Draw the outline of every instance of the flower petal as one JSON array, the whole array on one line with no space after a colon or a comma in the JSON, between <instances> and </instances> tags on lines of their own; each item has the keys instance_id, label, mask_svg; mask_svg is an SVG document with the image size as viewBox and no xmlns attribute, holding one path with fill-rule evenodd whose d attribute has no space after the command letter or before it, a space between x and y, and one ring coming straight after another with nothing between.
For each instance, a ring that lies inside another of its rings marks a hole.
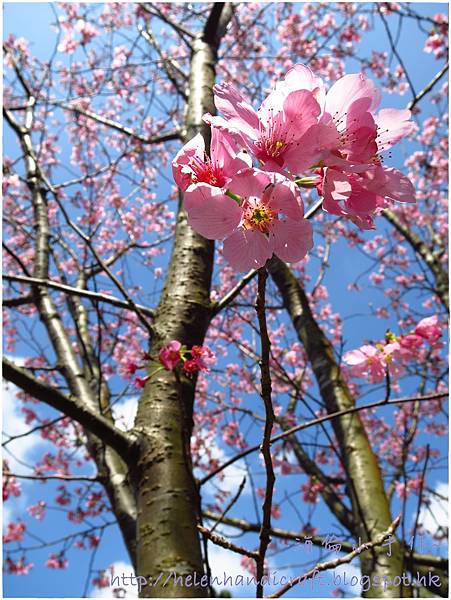
<instances>
[{"instance_id":1,"label":"flower petal","mask_svg":"<svg viewBox=\"0 0 451 600\"><path fill-rule=\"evenodd\" d=\"M253 137L258 133L259 125L259 120L257 114L253 108L233 86L224 82L213 87L216 107L227 119L232 121L233 126L240 126L244 133Z\"/></svg>"},{"instance_id":2,"label":"flower petal","mask_svg":"<svg viewBox=\"0 0 451 600\"><path fill-rule=\"evenodd\" d=\"M289 135L296 139L301 138L308 128L317 123L318 117L321 111L320 107L318 103L311 92L306 90L299 90L289 93L284 102L283 109L285 116L285 127Z\"/></svg>"},{"instance_id":3,"label":"flower petal","mask_svg":"<svg viewBox=\"0 0 451 600\"><path fill-rule=\"evenodd\" d=\"M274 237L274 253L283 260L289 262L296 262L302 260L313 246L312 227L310 223L306 220L296 221L288 219L281 221L275 221L272 226L272 233Z\"/></svg>"},{"instance_id":4,"label":"flower petal","mask_svg":"<svg viewBox=\"0 0 451 600\"><path fill-rule=\"evenodd\" d=\"M414 203L416 201L415 196L415 189L410 180L399 171L392 168L384 168L383 170L386 180L379 190L380 195L381 195L400 202Z\"/></svg>"},{"instance_id":5,"label":"flower petal","mask_svg":"<svg viewBox=\"0 0 451 600\"><path fill-rule=\"evenodd\" d=\"M266 261L273 255L273 244L261 231L239 229L224 241L223 253L225 258L234 269L238 271L247 271L265 266Z\"/></svg>"},{"instance_id":6,"label":"flower petal","mask_svg":"<svg viewBox=\"0 0 451 600\"><path fill-rule=\"evenodd\" d=\"M359 108L361 112L374 112L380 104L381 96L381 92L370 79L368 79L362 74L350 74L344 76L334 83L326 95L325 110L332 117L343 117L353 103L361 98L365 98L367 102L359 102Z\"/></svg>"},{"instance_id":7,"label":"flower petal","mask_svg":"<svg viewBox=\"0 0 451 600\"><path fill-rule=\"evenodd\" d=\"M249 168L236 175L233 180L233 187L232 192L244 198L253 197L262 198L264 190L272 181L269 175L265 172L261 170L253 168Z\"/></svg>"},{"instance_id":8,"label":"flower petal","mask_svg":"<svg viewBox=\"0 0 451 600\"><path fill-rule=\"evenodd\" d=\"M222 193L220 189L216 188L204 183L200 183L189 187L184 196L184 205L188 215L188 222L194 230L208 239L222 239L234 231L239 224L242 216L242 210L234 200Z\"/></svg>"},{"instance_id":9,"label":"flower petal","mask_svg":"<svg viewBox=\"0 0 451 600\"><path fill-rule=\"evenodd\" d=\"M388 108L380 110L376 116L376 123L378 127L378 143L379 151L382 152L393 146L403 138L409 135L413 130L415 126L410 119L411 115L411 111L407 109L392 109Z\"/></svg>"},{"instance_id":10,"label":"flower petal","mask_svg":"<svg viewBox=\"0 0 451 600\"><path fill-rule=\"evenodd\" d=\"M186 144L180 150L175 157L172 163L173 177L179 188L184 192L192 183L191 170L188 165L193 157L198 157L203 160L204 156L205 144L204 139L200 133L195 136Z\"/></svg>"},{"instance_id":11,"label":"flower petal","mask_svg":"<svg viewBox=\"0 0 451 600\"><path fill-rule=\"evenodd\" d=\"M276 181L269 191L269 195L268 204L272 210L283 213L284 214L291 219L298 220L302 219L304 214L301 196L296 185L293 183L286 180L280 181Z\"/></svg>"}]
</instances>

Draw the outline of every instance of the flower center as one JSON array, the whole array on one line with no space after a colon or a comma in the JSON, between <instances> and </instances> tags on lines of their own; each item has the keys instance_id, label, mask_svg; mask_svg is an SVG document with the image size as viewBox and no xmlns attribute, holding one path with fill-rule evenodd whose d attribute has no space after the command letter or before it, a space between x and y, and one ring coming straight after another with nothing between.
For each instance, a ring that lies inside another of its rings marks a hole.
<instances>
[{"instance_id":1,"label":"flower center","mask_svg":"<svg viewBox=\"0 0 451 600\"><path fill-rule=\"evenodd\" d=\"M275 218L275 213L270 210L267 206L263 205L256 206L252 206L247 209L244 214L244 227L247 229L256 229L264 233L268 233L268 227L272 222Z\"/></svg>"},{"instance_id":2,"label":"flower center","mask_svg":"<svg viewBox=\"0 0 451 600\"><path fill-rule=\"evenodd\" d=\"M198 156L193 157L189 164L192 172L191 174L192 182L197 183L201 182L209 184L216 187L223 187L225 184L225 179L221 169L217 164L213 163L209 157L205 155L203 160Z\"/></svg>"}]
</instances>

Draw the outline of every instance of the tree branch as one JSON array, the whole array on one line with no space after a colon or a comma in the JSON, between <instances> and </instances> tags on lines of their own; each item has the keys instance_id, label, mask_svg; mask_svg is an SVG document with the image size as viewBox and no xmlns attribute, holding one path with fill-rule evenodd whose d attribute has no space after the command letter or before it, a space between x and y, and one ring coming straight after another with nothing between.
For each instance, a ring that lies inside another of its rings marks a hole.
<instances>
[{"instance_id":1,"label":"tree branch","mask_svg":"<svg viewBox=\"0 0 451 600\"><path fill-rule=\"evenodd\" d=\"M259 553L250 551L231 542L225 538L214 533L208 529L200 525L197 526L199 531L209 539L213 543L224 548L232 551L241 555L246 556L255 560L258 560L259 556Z\"/></svg>"},{"instance_id":2,"label":"tree branch","mask_svg":"<svg viewBox=\"0 0 451 600\"><path fill-rule=\"evenodd\" d=\"M264 574L264 566L266 553L270 540L271 518L272 503L275 480L275 476L271 454L271 434L275 419L271 396L272 390L269 360L270 354L270 342L268 334L265 311L265 298L267 274L266 267L258 269L258 289L256 306L261 344L261 359L260 363L261 377L261 396L263 400L265 409L265 424L261 451L264 460L266 475L266 483L263 507L263 518L259 536L260 542L256 561L257 597L263 597L263 586L261 582Z\"/></svg>"},{"instance_id":3,"label":"tree branch","mask_svg":"<svg viewBox=\"0 0 451 600\"><path fill-rule=\"evenodd\" d=\"M18 366L7 358L2 357L3 377L31 396L45 403L80 423L86 429L116 450L124 460L129 461L133 455L134 441L129 435L116 428L109 420L93 412L77 398L66 396L58 390L41 381L24 368Z\"/></svg>"},{"instance_id":4,"label":"tree branch","mask_svg":"<svg viewBox=\"0 0 451 600\"><path fill-rule=\"evenodd\" d=\"M1 276L6 280L31 285L45 286L68 294L88 298L97 301L103 302L134 312L136 306L144 314L152 318L155 312L146 306L135 304L132 307L129 302L118 298L84 289L74 287L61 283L46 279L5 274ZM10 302L9 299L5 301ZM10 301L17 300L21 298Z\"/></svg>"},{"instance_id":5,"label":"tree branch","mask_svg":"<svg viewBox=\"0 0 451 600\"><path fill-rule=\"evenodd\" d=\"M73 112L84 116L99 123L130 137L134 140L140 141L143 145L151 145L163 143L174 140L179 140L181 137L181 132L177 130L149 137L144 136L125 126L113 120L74 105L55 103L65 110Z\"/></svg>"},{"instance_id":6,"label":"tree branch","mask_svg":"<svg viewBox=\"0 0 451 600\"><path fill-rule=\"evenodd\" d=\"M400 517L398 516L391 524L387 530L377 535L373 541L364 543L348 554L340 558L322 563L318 563L314 568L303 574L291 580L291 581L276 592L268 596L268 598L279 598L287 592L293 587L298 584L313 578L320 572L336 568L338 566L349 563L357 556L369 549L371 549L382 545L385 540L393 534L400 522Z\"/></svg>"}]
</instances>

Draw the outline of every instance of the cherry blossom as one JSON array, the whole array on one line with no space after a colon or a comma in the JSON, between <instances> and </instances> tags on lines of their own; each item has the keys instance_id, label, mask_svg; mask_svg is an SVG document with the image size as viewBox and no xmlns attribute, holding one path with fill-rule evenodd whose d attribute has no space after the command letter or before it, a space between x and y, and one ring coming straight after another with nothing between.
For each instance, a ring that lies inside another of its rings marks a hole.
<instances>
[{"instance_id":1,"label":"cherry blossom","mask_svg":"<svg viewBox=\"0 0 451 600\"><path fill-rule=\"evenodd\" d=\"M236 154L233 141L216 128L212 128L211 138L210 157L205 154L205 143L201 133L194 136L178 153L174 159L172 165L174 179L182 191L186 191L192 184L205 183L217 188L225 188L239 171L251 166L251 158L244 153Z\"/></svg>"},{"instance_id":2,"label":"cherry blossom","mask_svg":"<svg viewBox=\"0 0 451 600\"><path fill-rule=\"evenodd\" d=\"M22 541L24 533L26 529L25 523L21 521L16 522L12 522L7 524L7 532L3 536L3 543L9 543L13 541Z\"/></svg>"},{"instance_id":3,"label":"cherry blossom","mask_svg":"<svg viewBox=\"0 0 451 600\"><path fill-rule=\"evenodd\" d=\"M220 239L225 238L223 255L235 270L243 271L263 266L273 253L285 260L292 262L300 261L313 246L311 225L303 218L303 210L301 198L294 184L275 174L271 175L256 169L249 169L237 175L234 179L234 189L239 196L239 203L234 199L205 185L196 186L185 193L185 205L188 215L188 221L194 229L209 239Z\"/></svg>"},{"instance_id":4,"label":"cherry blossom","mask_svg":"<svg viewBox=\"0 0 451 600\"><path fill-rule=\"evenodd\" d=\"M227 132L246 147L258 160L263 168L284 173L287 171L296 174L313 165L318 157L317 149L312 140L320 111L320 107L314 96L309 90L301 89L293 90L286 94L280 93L277 89L268 96L256 112L237 90L228 83L224 82L214 86L215 103L218 110L224 114L225 118L205 115L204 119L215 127Z\"/></svg>"},{"instance_id":5,"label":"cherry blossom","mask_svg":"<svg viewBox=\"0 0 451 600\"><path fill-rule=\"evenodd\" d=\"M34 564L30 563L26 564L24 557L14 562L10 557L7 557L5 561L6 563L6 568L8 573L18 575L27 575L34 566Z\"/></svg>"},{"instance_id":6,"label":"cherry blossom","mask_svg":"<svg viewBox=\"0 0 451 600\"><path fill-rule=\"evenodd\" d=\"M209 371L209 366L215 362L216 358L214 354L208 347L204 346L200 346L194 345L191 350L191 358L184 361L183 368L186 372L190 373L194 373L200 371Z\"/></svg>"},{"instance_id":7,"label":"cherry blossom","mask_svg":"<svg viewBox=\"0 0 451 600\"><path fill-rule=\"evenodd\" d=\"M438 315L433 315L433 316L422 319L417 325L414 332L416 335L421 337L428 341L431 345L438 341L442 334L442 330L438 325Z\"/></svg>"},{"instance_id":8,"label":"cherry blossom","mask_svg":"<svg viewBox=\"0 0 451 600\"><path fill-rule=\"evenodd\" d=\"M51 554L50 554L45 564L48 568L57 569L66 569L68 566L68 561L64 556L64 554L57 554L53 553Z\"/></svg>"},{"instance_id":9,"label":"cherry blossom","mask_svg":"<svg viewBox=\"0 0 451 600\"><path fill-rule=\"evenodd\" d=\"M161 349L159 353L159 358L161 363L166 370L174 370L177 365L181 359L181 350L182 346L180 342L175 339Z\"/></svg>"}]
</instances>

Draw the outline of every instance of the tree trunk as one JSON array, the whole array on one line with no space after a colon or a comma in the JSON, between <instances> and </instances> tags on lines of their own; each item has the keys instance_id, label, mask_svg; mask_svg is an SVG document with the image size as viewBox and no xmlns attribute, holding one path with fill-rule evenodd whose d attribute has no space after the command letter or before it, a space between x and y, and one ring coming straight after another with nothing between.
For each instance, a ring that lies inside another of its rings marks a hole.
<instances>
[{"instance_id":1,"label":"tree trunk","mask_svg":"<svg viewBox=\"0 0 451 600\"><path fill-rule=\"evenodd\" d=\"M390 526L392 519L380 469L359 414L355 413L331 420L338 443L343 466L345 470L354 517L355 529L352 533L363 542L371 540ZM332 413L352 407L355 403L337 365L331 344L318 325L311 311L307 297L293 274L285 263L275 257L268 263L268 269L280 292L297 334L307 353L328 413ZM403 563L399 543L393 538L390 557L388 547L379 547L361 554L361 564L362 574L372 577L378 576L382 582L382 577L402 577ZM365 595L369 597L400 597L401 587L377 587L372 585ZM403 597L409 595L409 588L403 588Z\"/></svg>"},{"instance_id":2,"label":"tree trunk","mask_svg":"<svg viewBox=\"0 0 451 600\"><path fill-rule=\"evenodd\" d=\"M192 472L190 449L190 439L193 422L192 417L196 378L162 370L148 383L140 400L135 429L140 435L140 455L133 473L137 498L137 556L138 574L154 581L162 574L157 585L144 587L141 593L143 597L199 597L208 595L208 587L194 584L190 577L195 575L199 582L204 572L197 524L200 517L200 506L198 490ZM214 253L214 243L197 234L188 226L185 212L180 204L177 219L176 235L167 279L154 320L154 333L150 353L153 360L158 362L158 353L162 346L172 340L178 340L189 348L196 344L202 344L211 316L210 290ZM230 5L214 4L203 33L193 41L189 82L189 97L185 121L186 142L199 132L203 134L208 152L211 129L202 122L202 115L207 112L214 113L213 90L218 44L232 13ZM187 577L178 579L175 586L175 577Z\"/></svg>"}]
</instances>

